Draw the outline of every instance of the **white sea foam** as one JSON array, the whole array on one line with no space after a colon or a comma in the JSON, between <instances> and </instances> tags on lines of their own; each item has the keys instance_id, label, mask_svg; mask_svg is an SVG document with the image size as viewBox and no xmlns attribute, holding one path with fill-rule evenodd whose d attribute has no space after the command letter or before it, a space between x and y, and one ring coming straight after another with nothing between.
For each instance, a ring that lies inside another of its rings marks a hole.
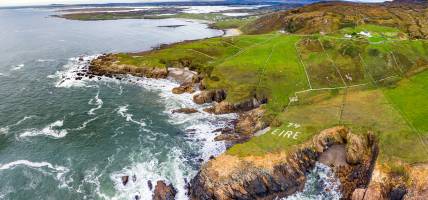
<instances>
[{"instance_id":1,"label":"white sea foam","mask_svg":"<svg viewBox=\"0 0 428 200\"><path fill-rule=\"evenodd\" d=\"M38 59L37 62L50 62L54 61L54 59Z\"/></svg>"},{"instance_id":2,"label":"white sea foam","mask_svg":"<svg viewBox=\"0 0 428 200\"><path fill-rule=\"evenodd\" d=\"M19 135L20 138L31 137L38 136L42 135L54 138L56 139L65 137L67 134L68 133L66 129L58 129L56 128L61 128L63 125L63 120L58 120L48 125L42 129L31 129L24 132Z\"/></svg>"},{"instance_id":3,"label":"white sea foam","mask_svg":"<svg viewBox=\"0 0 428 200\"><path fill-rule=\"evenodd\" d=\"M286 198L283 198L283 200L322 200L326 199L337 200L341 199L340 187L340 183L338 179L334 175L334 173L331 168L325 165L317 162L315 167L307 176L307 180L304 187L304 190Z\"/></svg>"},{"instance_id":4,"label":"white sea foam","mask_svg":"<svg viewBox=\"0 0 428 200\"><path fill-rule=\"evenodd\" d=\"M95 105L98 107L93 108L88 111L88 115L95 115L95 111L101 108L103 104L103 102L101 98L99 98L99 91L98 91L95 97L88 102L89 105Z\"/></svg>"},{"instance_id":5,"label":"white sea foam","mask_svg":"<svg viewBox=\"0 0 428 200\"><path fill-rule=\"evenodd\" d=\"M121 116L126 119L126 121L135 123L141 126L142 127L146 126L146 124L142 121L141 120L139 121L133 119L133 114L128 113L128 106L130 105L124 105L126 106L121 106L117 109L117 113Z\"/></svg>"},{"instance_id":6,"label":"white sea foam","mask_svg":"<svg viewBox=\"0 0 428 200\"><path fill-rule=\"evenodd\" d=\"M68 63L62 67L65 69L62 71L58 71L53 75L48 75L48 78L57 78L57 82L55 84L56 87L63 87L67 88L72 87L82 87L87 86L87 82L90 80L89 77L82 77L77 74L81 73L85 73L88 69L88 65L90 61L91 60L99 56L100 55L94 55L90 56L86 56L70 58ZM77 77L81 78L81 80L76 80Z\"/></svg>"},{"instance_id":7,"label":"white sea foam","mask_svg":"<svg viewBox=\"0 0 428 200\"><path fill-rule=\"evenodd\" d=\"M32 115L29 115L31 116L24 116L24 118L23 118L14 124L3 127L0 127L0 134L7 134L9 132L10 128L14 127L19 125L25 121L34 117L36 116Z\"/></svg>"},{"instance_id":8,"label":"white sea foam","mask_svg":"<svg viewBox=\"0 0 428 200\"><path fill-rule=\"evenodd\" d=\"M83 122L82 125L76 128L72 129L72 130L76 131L77 129L77 131L82 130L86 128L88 124L97 119L98 119L98 116L93 118L86 120L88 121Z\"/></svg>"},{"instance_id":9,"label":"white sea foam","mask_svg":"<svg viewBox=\"0 0 428 200\"><path fill-rule=\"evenodd\" d=\"M168 182L166 184L172 183L177 190L176 200L182 200L189 199L187 198L184 178L190 179L192 174L189 174L187 168L184 164L181 158L182 154L180 150L174 147L169 153L167 161L160 163L157 159L153 159L143 162L136 162L132 165L120 171L112 173L110 177L114 184L116 190L118 191L114 197L110 197L110 199L134 199L136 195L140 196L140 199L152 199L153 191L156 185L156 182L160 180ZM123 176L129 176L129 182L124 186L121 179ZM148 181L151 181L152 185L152 189L151 191L148 185Z\"/></svg>"},{"instance_id":10,"label":"white sea foam","mask_svg":"<svg viewBox=\"0 0 428 200\"><path fill-rule=\"evenodd\" d=\"M15 66L14 66L9 70L16 71L22 69L25 65L24 64L20 64Z\"/></svg>"},{"instance_id":11,"label":"white sea foam","mask_svg":"<svg viewBox=\"0 0 428 200\"><path fill-rule=\"evenodd\" d=\"M1 164L0 165L0 170L8 170L13 169L19 166L29 167L30 168L35 169L43 173L47 174L54 175L56 179L62 183L64 183L69 182L65 180L65 174L69 172L70 171L67 167L56 165L54 165L48 162L34 162L26 160L17 160L9 163Z\"/></svg>"}]
</instances>

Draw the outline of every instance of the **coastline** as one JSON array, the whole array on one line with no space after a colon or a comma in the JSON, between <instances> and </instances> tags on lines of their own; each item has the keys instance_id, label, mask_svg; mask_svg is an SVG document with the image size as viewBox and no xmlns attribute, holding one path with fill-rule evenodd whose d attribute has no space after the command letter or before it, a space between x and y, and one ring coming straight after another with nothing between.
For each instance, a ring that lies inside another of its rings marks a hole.
<instances>
[{"instance_id":1,"label":"coastline","mask_svg":"<svg viewBox=\"0 0 428 200\"><path fill-rule=\"evenodd\" d=\"M213 94L200 87L200 81L199 83L198 73L186 69L168 68L166 73L162 72L156 73L151 73L154 71L149 71L148 74L155 80L161 80L165 79L180 83L170 91L171 95L185 95L189 100L194 101L196 96L204 93ZM248 133L241 138L238 133L238 138L234 137L218 137L221 136L229 136L240 122L240 120L244 122L250 118L254 118L254 114L250 114L260 109L258 107L243 111L233 109L228 111L227 113L233 112L234 114L240 116L229 122L229 125L217 127L215 131L219 132L213 140L218 142L225 141L227 142L229 147L235 144L244 142L257 135L266 133L270 128L265 125L257 127L252 127L246 130ZM209 112L209 108L214 105L220 105L225 98L221 97L217 99L216 94L210 98L204 98L203 106L205 107L196 111L201 113L204 115L215 115L217 116L225 113L221 113ZM198 175L190 180L192 180L191 184L186 183L186 187L190 195L188 196L192 199L198 199L199 197L193 195L201 189L194 189L201 185L201 183L194 182L200 177ZM281 193L277 195L290 195L302 190L305 183L304 179L300 178L295 180L301 180L297 183L292 183L294 180L289 180L284 183L288 184L298 184L300 186L291 192ZM122 73L114 74L109 73L101 74L99 72L95 72L94 78L101 76L122 81L124 75ZM313 169L318 157L314 157L309 159L311 164L306 165L301 169L300 176L304 176L305 172ZM205 166L209 162L217 160L217 156L222 155L226 149L224 149L216 155L210 155L201 166ZM90 62L87 77L92 76L94 72L91 66L97 58L93 58ZM192 88L197 90L182 90L179 94L172 92L177 88L183 87L187 88L190 85L191 89ZM177 186L169 185L168 188L173 188ZM170 76L170 72L173 71L174 76ZM137 73L136 75L140 76L143 74ZM167 194L162 195L172 195L171 192ZM193 109L185 107L182 109ZM252 122L249 124L256 124L258 123ZM174 190L165 190L169 192ZM153 194L157 194L156 190ZM191 98L194 93L193 99ZM173 109L171 112L175 112ZM261 117L258 118L260 121Z\"/></svg>"}]
</instances>

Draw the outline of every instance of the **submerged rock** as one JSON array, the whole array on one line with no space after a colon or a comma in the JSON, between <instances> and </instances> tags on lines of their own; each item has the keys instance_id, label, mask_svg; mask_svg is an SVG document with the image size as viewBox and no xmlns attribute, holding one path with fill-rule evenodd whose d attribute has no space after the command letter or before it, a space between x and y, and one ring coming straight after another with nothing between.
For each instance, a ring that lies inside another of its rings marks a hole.
<instances>
[{"instance_id":1,"label":"submerged rock","mask_svg":"<svg viewBox=\"0 0 428 200\"><path fill-rule=\"evenodd\" d=\"M148 187L150 191L154 188L153 187L151 180L148 180L147 183Z\"/></svg>"},{"instance_id":2,"label":"submerged rock","mask_svg":"<svg viewBox=\"0 0 428 200\"><path fill-rule=\"evenodd\" d=\"M174 200L175 198L176 193L177 193L175 189L172 185L172 184L167 185L164 181L157 181L157 184L156 184L153 196L153 200Z\"/></svg>"},{"instance_id":3,"label":"submerged rock","mask_svg":"<svg viewBox=\"0 0 428 200\"><path fill-rule=\"evenodd\" d=\"M198 112L199 111L193 108L181 108L179 109L173 110L172 113L179 113L190 114Z\"/></svg>"}]
</instances>

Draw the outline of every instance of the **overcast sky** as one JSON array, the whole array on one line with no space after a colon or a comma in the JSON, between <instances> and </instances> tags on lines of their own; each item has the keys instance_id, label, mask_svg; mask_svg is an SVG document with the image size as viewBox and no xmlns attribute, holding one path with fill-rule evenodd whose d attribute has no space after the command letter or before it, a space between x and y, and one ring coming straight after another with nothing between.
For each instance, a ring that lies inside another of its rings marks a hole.
<instances>
[{"instance_id":1,"label":"overcast sky","mask_svg":"<svg viewBox=\"0 0 428 200\"><path fill-rule=\"evenodd\" d=\"M0 0L0 6L12 6L33 5L38 5L59 4L70 4L91 3L110 3L123 2L127 3L136 2L149 2L170 1L187 1L185 0ZM370 2L375 2L384 1L382 0L361 0L359 1Z\"/></svg>"}]
</instances>

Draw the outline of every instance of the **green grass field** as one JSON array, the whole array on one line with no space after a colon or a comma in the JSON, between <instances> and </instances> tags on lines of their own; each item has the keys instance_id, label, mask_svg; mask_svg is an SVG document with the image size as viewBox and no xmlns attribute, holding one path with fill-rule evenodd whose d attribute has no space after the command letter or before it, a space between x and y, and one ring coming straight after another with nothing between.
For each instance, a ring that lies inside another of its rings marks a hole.
<instances>
[{"instance_id":1,"label":"green grass field","mask_svg":"<svg viewBox=\"0 0 428 200\"><path fill-rule=\"evenodd\" d=\"M204 40L180 43L156 50L137 54L118 54L117 58L121 63L142 67L188 67L206 76L204 80L207 89L225 89L228 93L226 100L232 103L242 102L255 96L268 98L268 103L263 107L268 111L265 119L272 123L272 130L266 134L253 138L247 143L235 145L227 151L228 154L240 156L261 155L270 152L289 150L306 141L323 129L338 125L345 125L351 128L354 133L364 133L371 131L378 135L381 153L379 158L386 162L400 160L410 163L428 162L428 153L425 147L425 142L428 129L428 106L424 106L428 100L428 72L420 72L428 67L428 43L423 40L387 40L381 43L375 43L365 40L339 38L333 35L315 35L311 37L281 34L267 34L265 35L247 35L225 38L213 38ZM397 30L383 27L366 26L365 29L387 32L393 32ZM290 103L289 98L296 96L299 101ZM353 86L345 91L344 86Z\"/></svg>"},{"instance_id":2,"label":"green grass field","mask_svg":"<svg viewBox=\"0 0 428 200\"><path fill-rule=\"evenodd\" d=\"M300 64L298 59L297 52L294 45L300 38L299 36L291 36L275 34L264 35L243 36L228 38L215 38L199 41L176 44L164 49L138 54L118 54L117 56L120 63L143 67L188 67L201 73L206 74L208 78L204 80L208 89L225 89L228 94L226 100L232 103L240 102L255 96L262 97L266 97L270 99L267 108L274 113L281 112L288 103L288 97L298 90L302 90L308 87L303 68Z\"/></svg>"},{"instance_id":3,"label":"green grass field","mask_svg":"<svg viewBox=\"0 0 428 200\"><path fill-rule=\"evenodd\" d=\"M389 98L391 102L409 121L414 127L418 131L426 137L428 134L428 125L427 121L428 117L428 108L427 104L428 96L428 71L426 71L421 73L407 79L400 81L397 87L383 90Z\"/></svg>"}]
</instances>

